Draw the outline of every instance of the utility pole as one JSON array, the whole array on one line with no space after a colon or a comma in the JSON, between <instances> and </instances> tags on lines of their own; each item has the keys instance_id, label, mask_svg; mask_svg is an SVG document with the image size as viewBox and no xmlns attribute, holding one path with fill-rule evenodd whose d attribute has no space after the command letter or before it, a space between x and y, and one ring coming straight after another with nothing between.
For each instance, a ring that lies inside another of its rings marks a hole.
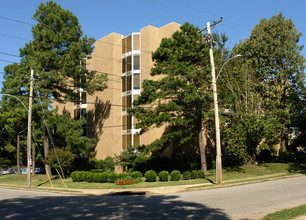
<instances>
[{"instance_id":1,"label":"utility pole","mask_svg":"<svg viewBox=\"0 0 306 220\"><path fill-rule=\"evenodd\" d=\"M31 138L32 114L32 103L33 93L34 69L32 68L31 67L30 85L29 103L28 116L28 125L27 144L27 185L30 189L31 187L31 162L32 164L31 155Z\"/></svg>"},{"instance_id":2,"label":"utility pole","mask_svg":"<svg viewBox=\"0 0 306 220\"><path fill-rule=\"evenodd\" d=\"M211 34L210 24L211 23L207 22L207 26L208 38L210 46L210 51L209 49L210 54L210 58L212 73L212 81L213 93L214 103L215 121L216 141L216 168L217 184L222 184L222 169L221 150L220 135L219 116L218 109L217 90L216 82L215 69L214 63L213 48L213 40ZM221 20L217 22L215 22L212 26L222 21L222 17Z\"/></svg>"}]
</instances>

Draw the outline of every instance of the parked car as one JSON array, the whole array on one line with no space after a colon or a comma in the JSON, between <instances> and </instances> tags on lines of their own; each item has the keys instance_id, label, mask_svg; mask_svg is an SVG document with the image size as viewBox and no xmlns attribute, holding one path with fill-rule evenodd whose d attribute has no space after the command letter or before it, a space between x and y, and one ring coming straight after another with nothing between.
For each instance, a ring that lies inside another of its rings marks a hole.
<instances>
[{"instance_id":1,"label":"parked car","mask_svg":"<svg viewBox=\"0 0 306 220\"><path fill-rule=\"evenodd\" d=\"M2 175L5 175L10 174L10 171L8 170L3 170L2 173Z\"/></svg>"}]
</instances>

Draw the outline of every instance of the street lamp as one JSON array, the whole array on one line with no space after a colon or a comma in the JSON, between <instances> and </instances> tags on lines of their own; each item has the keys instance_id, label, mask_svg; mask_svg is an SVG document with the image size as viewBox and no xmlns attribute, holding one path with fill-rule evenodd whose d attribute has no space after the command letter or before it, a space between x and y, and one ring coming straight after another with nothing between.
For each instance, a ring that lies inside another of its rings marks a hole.
<instances>
[{"instance_id":1,"label":"street lamp","mask_svg":"<svg viewBox=\"0 0 306 220\"><path fill-rule=\"evenodd\" d=\"M226 61L222 66L216 78L214 79L213 80L213 87L214 99L215 117L216 138L216 174L217 184L222 184L222 169L221 150L220 132L219 117L218 107L217 88L217 80L224 66L231 60L238 57L239 57L243 56L239 54L231 58Z\"/></svg>"}]
</instances>

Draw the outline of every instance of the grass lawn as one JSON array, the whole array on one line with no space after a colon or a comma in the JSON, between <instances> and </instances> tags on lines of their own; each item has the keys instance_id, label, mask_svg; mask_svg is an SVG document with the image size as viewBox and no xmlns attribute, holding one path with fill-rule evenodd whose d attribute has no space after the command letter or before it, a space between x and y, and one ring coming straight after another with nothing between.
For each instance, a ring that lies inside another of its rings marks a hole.
<instances>
[{"instance_id":1,"label":"grass lawn","mask_svg":"<svg viewBox=\"0 0 306 220\"><path fill-rule=\"evenodd\" d=\"M247 181L247 178L255 178L262 179L262 176L267 175L291 175L288 172L292 166L292 164L286 163L267 163L257 166L245 166L225 168L223 170L223 181L240 182ZM201 184L208 183L208 186L210 186L215 182L216 178L215 174L215 170L209 170L204 179L186 180L177 181L159 182L144 182L131 185L117 185L113 183L97 183L77 182L73 182L69 176L66 180L67 185L69 189L78 189L76 188L85 189L83 188L92 189L108 189L131 188L138 188L161 187L177 185L186 185ZM27 187L27 175L23 175L19 176L15 174L6 175L0 176L0 185L10 185L22 187ZM33 188L38 187L42 188L47 187L51 187L50 182L46 176L41 174L31 178L31 185ZM56 187L65 188L65 187L61 180L56 176L52 176L52 183L55 188ZM299 171L300 174L304 171Z\"/></svg>"},{"instance_id":2,"label":"grass lawn","mask_svg":"<svg viewBox=\"0 0 306 220\"><path fill-rule=\"evenodd\" d=\"M288 220L296 217L302 215L306 214L306 204L303 205L289 209L285 209L274 213L272 213L264 217L262 220Z\"/></svg>"}]
</instances>

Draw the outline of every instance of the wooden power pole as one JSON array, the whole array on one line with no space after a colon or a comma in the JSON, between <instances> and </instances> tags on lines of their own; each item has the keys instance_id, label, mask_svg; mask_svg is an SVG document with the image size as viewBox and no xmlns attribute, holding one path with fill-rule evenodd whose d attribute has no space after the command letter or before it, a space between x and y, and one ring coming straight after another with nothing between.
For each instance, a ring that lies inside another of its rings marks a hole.
<instances>
[{"instance_id":1,"label":"wooden power pole","mask_svg":"<svg viewBox=\"0 0 306 220\"><path fill-rule=\"evenodd\" d=\"M212 76L212 83L213 91L214 105L215 121L216 141L216 168L217 184L222 184L222 169L221 150L220 133L219 118L218 105L217 94L217 90L216 79L214 62L213 49L213 40L211 34L210 24L211 23L207 22L207 28L208 36L210 47L210 57ZM214 25L222 21L222 18L219 22L216 22L212 25Z\"/></svg>"},{"instance_id":2,"label":"wooden power pole","mask_svg":"<svg viewBox=\"0 0 306 220\"><path fill-rule=\"evenodd\" d=\"M27 185L30 189L31 187L31 166L32 162L31 157L31 135L32 117L32 108L33 90L34 73L34 69L32 68L31 68L30 87L29 101L28 118L28 124L27 143Z\"/></svg>"}]
</instances>

